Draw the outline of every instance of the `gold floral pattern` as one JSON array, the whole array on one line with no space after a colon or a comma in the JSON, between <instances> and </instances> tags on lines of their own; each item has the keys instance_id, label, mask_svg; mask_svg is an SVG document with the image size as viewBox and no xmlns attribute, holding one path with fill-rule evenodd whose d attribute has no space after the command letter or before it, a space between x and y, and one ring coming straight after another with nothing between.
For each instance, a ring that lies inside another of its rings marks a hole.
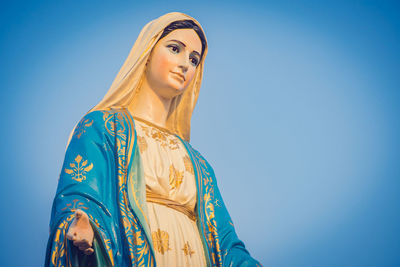
<instances>
[{"instance_id":1,"label":"gold floral pattern","mask_svg":"<svg viewBox=\"0 0 400 267\"><path fill-rule=\"evenodd\" d=\"M86 160L81 163L82 159L82 156L78 154L76 158L74 159L75 161L75 163L70 163L69 166L73 169L69 169L65 168L65 172L68 174L72 175L72 179L77 180L75 181L81 182L86 179L86 175L93 167L93 163L90 163L87 167L88 161L89 160Z\"/></svg>"},{"instance_id":2,"label":"gold floral pattern","mask_svg":"<svg viewBox=\"0 0 400 267\"><path fill-rule=\"evenodd\" d=\"M138 136L138 143L141 154L142 153L147 150L148 145L146 139L144 137L140 136Z\"/></svg>"},{"instance_id":3,"label":"gold floral pattern","mask_svg":"<svg viewBox=\"0 0 400 267\"><path fill-rule=\"evenodd\" d=\"M183 181L183 176L184 172L183 171L179 171L175 169L175 168L171 163L169 170L169 183L171 187L171 189L175 189L179 188L179 187Z\"/></svg>"},{"instance_id":4,"label":"gold floral pattern","mask_svg":"<svg viewBox=\"0 0 400 267\"><path fill-rule=\"evenodd\" d=\"M86 128L89 127L93 124L93 120L89 119L82 119L78 124L74 133L74 137L75 135L78 139L80 138L82 134L86 132Z\"/></svg>"},{"instance_id":5,"label":"gold floral pattern","mask_svg":"<svg viewBox=\"0 0 400 267\"><path fill-rule=\"evenodd\" d=\"M171 248L169 246L169 236L168 232L158 229L157 231L153 231L152 233L152 237L155 250L156 250L160 253L163 254L169 250L171 250Z\"/></svg>"},{"instance_id":6,"label":"gold floral pattern","mask_svg":"<svg viewBox=\"0 0 400 267\"><path fill-rule=\"evenodd\" d=\"M111 111L104 111L101 111L103 114L104 125L107 131L111 136L115 136L120 137L121 140L125 141L126 139L126 129L127 131L125 124L123 123L124 119L124 117L121 112L115 111L117 110Z\"/></svg>"},{"instance_id":7,"label":"gold floral pattern","mask_svg":"<svg viewBox=\"0 0 400 267\"><path fill-rule=\"evenodd\" d=\"M152 131L151 137L156 140L160 142L162 146L166 146L166 143L165 142L167 138L165 133L158 130L154 128L152 128L156 131Z\"/></svg>"},{"instance_id":8,"label":"gold floral pattern","mask_svg":"<svg viewBox=\"0 0 400 267\"><path fill-rule=\"evenodd\" d=\"M160 129L154 126L149 126L141 124L142 125L140 125L144 133L147 137L150 137L159 142L161 147L167 147L172 150L180 149L179 148L179 140L172 134L166 131L167 130ZM145 121L141 120L142 122L147 123L149 122L143 122Z\"/></svg>"},{"instance_id":9,"label":"gold floral pattern","mask_svg":"<svg viewBox=\"0 0 400 267\"><path fill-rule=\"evenodd\" d=\"M187 241L182 249L183 250L185 255L191 257L193 253L194 255L195 251L191 249L191 247L188 241Z\"/></svg>"},{"instance_id":10,"label":"gold floral pattern","mask_svg":"<svg viewBox=\"0 0 400 267\"><path fill-rule=\"evenodd\" d=\"M187 155L186 154L184 158L183 158L185 169L188 172L194 175L194 170L192 162L189 156Z\"/></svg>"},{"instance_id":11,"label":"gold floral pattern","mask_svg":"<svg viewBox=\"0 0 400 267\"><path fill-rule=\"evenodd\" d=\"M179 148L179 140L174 137L175 138L171 138L169 141L169 145L170 149L174 150Z\"/></svg>"}]
</instances>

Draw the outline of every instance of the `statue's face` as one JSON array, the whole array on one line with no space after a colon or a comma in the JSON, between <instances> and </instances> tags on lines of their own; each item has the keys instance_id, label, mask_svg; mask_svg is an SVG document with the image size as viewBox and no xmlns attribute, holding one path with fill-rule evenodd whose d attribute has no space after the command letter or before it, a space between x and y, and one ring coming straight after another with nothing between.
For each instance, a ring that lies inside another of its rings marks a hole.
<instances>
[{"instance_id":1,"label":"statue's face","mask_svg":"<svg viewBox=\"0 0 400 267\"><path fill-rule=\"evenodd\" d=\"M202 47L200 38L193 29L177 29L160 39L153 49L148 62L146 72L146 79L151 88L156 91L157 94L165 98L172 98L183 93L194 77L195 72L200 60L200 56Z\"/></svg>"}]
</instances>

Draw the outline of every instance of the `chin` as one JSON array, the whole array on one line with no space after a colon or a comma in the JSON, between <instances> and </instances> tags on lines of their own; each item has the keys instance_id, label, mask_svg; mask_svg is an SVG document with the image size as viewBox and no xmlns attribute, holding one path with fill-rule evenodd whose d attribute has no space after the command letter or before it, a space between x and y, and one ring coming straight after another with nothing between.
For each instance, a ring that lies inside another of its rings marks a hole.
<instances>
[{"instance_id":1,"label":"chin","mask_svg":"<svg viewBox=\"0 0 400 267\"><path fill-rule=\"evenodd\" d=\"M179 87L181 88L173 88L175 89L173 97L183 94L186 88Z\"/></svg>"},{"instance_id":2,"label":"chin","mask_svg":"<svg viewBox=\"0 0 400 267\"><path fill-rule=\"evenodd\" d=\"M174 81L170 83L169 86L170 89L168 90L170 93L172 98L173 97L174 97L181 94L185 91L187 87L184 87L183 83L179 83L175 81Z\"/></svg>"},{"instance_id":3,"label":"chin","mask_svg":"<svg viewBox=\"0 0 400 267\"><path fill-rule=\"evenodd\" d=\"M185 90L185 88L180 87L176 85L170 85L166 87L164 87L164 88L160 93L162 97L167 98L165 99L170 99L182 94Z\"/></svg>"}]
</instances>

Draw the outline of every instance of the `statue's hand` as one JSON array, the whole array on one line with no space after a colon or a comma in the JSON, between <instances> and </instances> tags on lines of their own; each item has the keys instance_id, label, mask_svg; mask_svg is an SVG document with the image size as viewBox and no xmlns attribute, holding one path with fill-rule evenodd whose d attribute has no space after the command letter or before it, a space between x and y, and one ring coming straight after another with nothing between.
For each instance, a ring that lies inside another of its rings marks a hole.
<instances>
[{"instance_id":1,"label":"statue's hand","mask_svg":"<svg viewBox=\"0 0 400 267\"><path fill-rule=\"evenodd\" d=\"M92 247L93 240L94 236L94 233L90 223L88 215L82 210L78 209L75 213L75 217L68 231L67 236L68 239L73 241L73 244L76 246L87 255L91 255L94 251Z\"/></svg>"}]
</instances>

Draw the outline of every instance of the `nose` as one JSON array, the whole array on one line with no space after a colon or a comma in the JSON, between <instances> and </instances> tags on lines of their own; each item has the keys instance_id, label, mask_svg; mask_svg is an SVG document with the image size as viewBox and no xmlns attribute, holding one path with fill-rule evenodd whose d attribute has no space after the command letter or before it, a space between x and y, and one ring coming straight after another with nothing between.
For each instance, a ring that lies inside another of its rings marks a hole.
<instances>
[{"instance_id":1,"label":"nose","mask_svg":"<svg viewBox=\"0 0 400 267\"><path fill-rule=\"evenodd\" d=\"M186 62L184 63L183 63L178 66L181 70L184 75L187 71L188 69L188 64Z\"/></svg>"},{"instance_id":2,"label":"nose","mask_svg":"<svg viewBox=\"0 0 400 267\"><path fill-rule=\"evenodd\" d=\"M188 66L186 65L180 65L179 67L181 68L183 73L186 73L188 69Z\"/></svg>"},{"instance_id":3,"label":"nose","mask_svg":"<svg viewBox=\"0 0 400 267\"><path fill-rule=\"evenodd\" d=\"M181 70L182 68L182 72L184 75L187 71L189 67L189 59L187 55L185 55L183 59L182 57L181 59L178 66ZM183 52L182 54L184 54Z\"/></svg>"}]
</instances>

